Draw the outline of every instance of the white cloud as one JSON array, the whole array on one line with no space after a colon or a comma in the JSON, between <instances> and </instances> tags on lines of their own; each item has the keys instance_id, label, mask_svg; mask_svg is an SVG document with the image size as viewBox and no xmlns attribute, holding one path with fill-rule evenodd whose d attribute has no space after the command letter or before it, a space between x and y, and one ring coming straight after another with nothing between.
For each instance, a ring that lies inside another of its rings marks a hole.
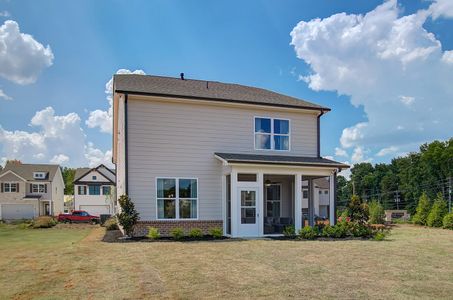
<instances>
[{"instance_id":1,"label":"white cloud","mask_svg":"<svg viewBox=\"0 0 453 300\"><path fill-rule=\"evenodd\" d=\"M81 127L81 118L75 113L70 113L66 115L56 115L53 107L48 107L35 113L30 123L31 132L22 130L10 131L6 130L0 126L0 156L9 159L18 159L24 162L46 163L49 162L73 166L81 166L92 165L93 160L93 155L97 159L102 156L105 163L111 166L111 151L102 152L86 141L86 136Z\"/></svg>"},{"instance_id":2,"label":"white cloud","mask_svg":"<svg viewBox=\"0 0 453 300\"><path fill-rule=\"evenodd\" d=\"M352 162L355 163L359 163L365 161L365 152L363 148L364 147L358 146L354 148L353 153L351 157Z\"/></svg>"},{"instance_id":3,"label":"white cloud","mask_svg":"<svg viewBox=\"0 0 453 300\"><path fill-rule=\"evenodd\" d=\"M348 157L348 155L346 151L347 150L341 149L343 148L336 147L335 150L335 156L344 157Z\"/></svg>"},{"instance_id":4,"label":"white cloud","mask_svg":"<svg viewBox=\"0 0 453 300\"><path fill-rule=\"evenodd\" d=\"M45 47L28 34L21 33L17 22L8 19L0 28L0 76L6 79L19 84L27 84L34 83L42 70L52 65L54 57L51 49L49 45Z\"/></svg>"},{"instance_id":5,"label":"white cloud","mask_svg":"<svg viewBox=\"0 0 453 300\"><path fill-rule=\"evenodd\" d=\"M448 63L453 59L453 54L442 50L440 41L436 39L434 34L426 30L423 26L430 14L429 10L421 10L414 14L401 16L396 0L390 0L364 15L340 13L326 18L299 22L291 33L292 41L297 57L305 61L311 67L311 74L301 75L311 89L333 91L343 95L350 95L352 105L363 107L368 120L344 129L340 141L342 149L364 147L374 153L383 148L394 146L403 151L412 151L421 143L438 138L443 139L450 137L453 130L453 122L450 121L453 110L451 103L453 96L453 65ZM356 150L356 160L360 157L360 151ZM435 125L432 120L440 122Z\"/></svg>"},{"instance_id":6,"label":"white cloud","mask_svg":"<svg viewBox=\"0 0 453 300\"><path fill-rule=\"evenodd\" d=\"M104 152L94 147L95 146L91 143L87 143L89 144L85 147L85 156L88 162L89 167L94 167L100 165L98 164L103 164L107 166L111 166L112 164L112 151L110 150Z\"/></svg>"},{"instance_id":7,"label":"white cloud","mask_svg":"<svg viewBox=\"0 0 453 300\"><path fill-rule=\"evenodd\" d=\"M9 12L5 10L6 11L0 11L0 17L10 17L11 16L10 12Z\"/></svg>"},{"instance_id":8,"label":"white cloud","mask_svg":"<svg viewBox=\"0 0 453 300\"><path fill-rule=\"evenodd\" d=\"M389 146L391 147L384 148L379 151L376 155L380 157L385 156L389 154L392 154L398 151L398 147L393 146Z\"/></svg>"},{"instance_id":9,"label":"white cloud","mask_svg":"<svg viewBox=\"0 0 453 300\"><path fill-rule=\"evenodd\" d=\"M440 17L451 18L453 18L453 1L451 0L436 0L430 5L429 10L430 14L431 13L432 17L434 20Z\"/></svg>"},{"instance_id":10,"label":"white cloud","mask_svg":"<svg viewBox=\"0 0 453 300\"><path fill-rule=\"evenodd\" d=\"M453 50L449 51L445 51L442 57L442 61L443 61L448 64L452 64L453 66Z\"/></svg>"},{"instance_id":11,"label":"white cloud","mask_svg":"<svg viewBox=\"0 0 453 300\"><path fill-rule=\"evenodd\" d=\"M0 89L0 98L2 98L6 100L12 100L13 98L7 95L4 91Z\"/></svg>"},{"instance_id":12,"label":"white cloud","mask_svg":"<svg viewBox=\"0 0 453 300\"><path fill-rule=\"evenodd\" d=\"M94 128L99 127L99 130L104 133L111 133L113 124L112 122L113 106L112 108L113 102L112 96L113 90L113 77L105 84L105 92L107 96L109 107L107 111L99 110L95 110L90 112L88 118L85 123L90 128ZM138 70L132 71L125 69L119 69L115 74L134 74L145 75L145 72L142 70Z\"/></svg>"},{"instance_id":13,"label":"white cloud","mask_svg":"<svg viewBox=\"0 0 453 300\"><path fill-rule=\"evenodd\" d=\"M57 154L59 155L55 155L50 161L51 163L56 164L64 164L68 162L69 161L69 157L63 154Z\"/></svg>"}]
</instances>

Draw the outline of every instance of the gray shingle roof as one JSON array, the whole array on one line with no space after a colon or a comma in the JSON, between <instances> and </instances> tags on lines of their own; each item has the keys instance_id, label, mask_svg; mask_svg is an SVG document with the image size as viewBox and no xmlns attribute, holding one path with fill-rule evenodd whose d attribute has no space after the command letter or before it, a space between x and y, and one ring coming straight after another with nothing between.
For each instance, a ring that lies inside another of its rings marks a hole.
<instances>
[{"instance_id":1,"label":"gray shingle roof","mask_svg":"<svg viewBox=\"0 0 453 300\"><path fill-rule=\"evenodd\" d=\"M94 170L98 172L104 176L107 180L112 180L109 178L109 174L105 174L104 172L109 172L107 171L103 171L103 168L99 168L102 166L106 167L102 164L98 166L93 168L83 167L85 168L77 168L75 174L74 178L74 182L78 181L92 170L94 171ZM108 168L113 174L115 174L115 170L114 169Z\"/></svg>"},{"instance_id":2,"label":"gray shingle roof","mask_svg":"<svg viewBox=\"0 0 453 300\"><path fill-rule=\"evenodd\" d=\"M28 181L45 180L52 181L60 165L42 164L27 164L7 163L4 168L0 173L0 175L10 170ZM44 179L37 179L33 178L33 172L45 172L49 175Z\"/></svg>"},{"instance_id":3,"label":"gray shingle roof","mask_svg":"<svg viewBox=\"0 0 453 300\"><path fill-rule=\"evenodd\" d=\"M312 157L294 156L272 155L245 154L230 153L216 153L214 154L229 163L254 163L263 164L286 165L311 166L322 166L344 168L348 168L348 165L324 158Z\"/></svg>"},{"instance_id":4,"label":"gray shingle roof","mask_svg":"<svg viewBox=\"0 0 453 300\"><path fill-rule=\"evenodd\" d=\"M114 92L124 92L171 97L186 98L225 102L242 103L305 109L330 111L330 109L307 101L270 91L265 89L235 84L224 83L213 81L208 81L187 79L183 80L177 78L147 75L127 74L116 74L114 77Z\"/></svg>"}]
</instances>

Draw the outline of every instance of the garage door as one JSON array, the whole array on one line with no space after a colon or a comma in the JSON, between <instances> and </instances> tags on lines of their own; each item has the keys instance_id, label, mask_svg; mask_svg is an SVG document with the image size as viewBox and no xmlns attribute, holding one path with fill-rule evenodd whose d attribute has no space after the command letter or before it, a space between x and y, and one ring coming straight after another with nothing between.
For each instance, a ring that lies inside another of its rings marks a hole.
<instances>
[{"instance_id":1,"label":"garage door","mask_svg":"<svg viewBox=\"0 0 453 300\"><path fill-rule=\"evenodd\" d=\"M90 215L98 216L102 214L110 214L110 210L108 205L80 205L79 208L81 210L87 211Z\"/></svg>"},{"instance_id":2,"label":"garage door","mask_svg":"<svg viewBox=\"0 0 453 300\"><path fill-rule=\"evenodd\" d=\"M33 205L25 204L2 204L1 207L1 216L3 220L27 219L31 219L34 218L34 207Z\"/></svg>"}]
</instances>

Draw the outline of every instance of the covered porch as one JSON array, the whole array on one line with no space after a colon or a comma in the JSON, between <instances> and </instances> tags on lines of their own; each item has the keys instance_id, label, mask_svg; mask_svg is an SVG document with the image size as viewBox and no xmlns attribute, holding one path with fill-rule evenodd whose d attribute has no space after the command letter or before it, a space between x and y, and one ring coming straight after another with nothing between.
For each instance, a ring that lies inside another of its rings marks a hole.
<instances>
[{"instance_id":1,"label":"covered porch","mask_svg":"<svg viewBox=\"0 0 453 300\"><path fill-rule=\"evenodd\" d=\"M223 162L223 182L222 187L224 231L227 235L235 237L247 237L271 235L281 235L287 226L294 226L296 231L305 226L312 226L318 222L336 224L335 203L336 175L339 170L348 166L335 162L320 158L316 161L312 158L279 156L232 154L216 153L216 157Z\"/></svg>"}]
</instances>

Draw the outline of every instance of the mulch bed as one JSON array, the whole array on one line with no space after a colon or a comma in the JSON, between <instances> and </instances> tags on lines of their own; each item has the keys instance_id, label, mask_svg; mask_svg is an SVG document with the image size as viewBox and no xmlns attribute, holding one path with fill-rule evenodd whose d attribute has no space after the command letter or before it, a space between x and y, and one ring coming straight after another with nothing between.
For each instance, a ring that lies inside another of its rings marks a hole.
<instances>
[{"instance_id":1,"label":"mulch bed","mask_svg":"<svg viewBox=\"0 0 453 300\"><path fill-rule=\"evenodd\" d=\"M215 238L211 236L205 236L198 238L184 237L178 240L176 240L170 237L162 237L158 239L152 239L145 237L139 237L127 238L123 237L123 235L120 230L111 230L106 232L102 240L103 242L114 243L122 243L145 242L188 242L211 241L219 241L238 240L236 239L232 239L228 237Z\"/></svg>"}]
</instances>

